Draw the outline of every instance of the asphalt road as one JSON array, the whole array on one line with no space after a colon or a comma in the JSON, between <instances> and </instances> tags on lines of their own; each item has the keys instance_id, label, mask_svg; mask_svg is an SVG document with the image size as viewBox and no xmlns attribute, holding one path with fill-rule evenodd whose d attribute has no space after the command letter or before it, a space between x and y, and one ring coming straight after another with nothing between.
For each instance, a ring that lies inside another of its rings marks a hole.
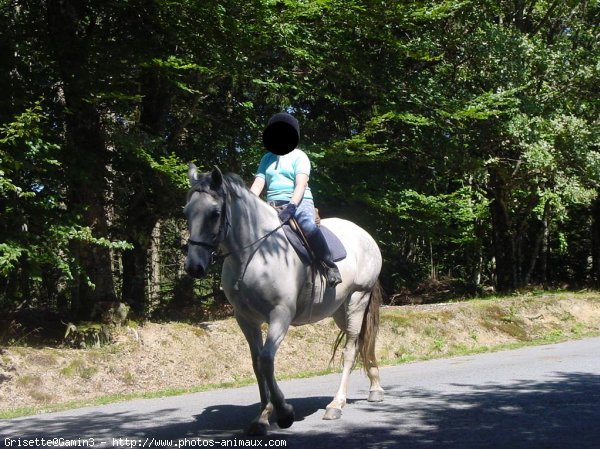
<instances>
[{"instance_id":1,"label":"asphalt road","mask_svg":"<svg viewBox=\"0 0 600 449\"><path fill-rule=\"evenodd\" d=\"M258 393L255 386L158 399L134 401L0 421L0 446L25 447L26 439L56 438L59 443L73 439L100 447L156 446L181 439L189 447L240 447L251 445L305 449L390 448L480 448L525 449L540 448L573 449L600 448L600 337L578 341L486 354L415 363L382 369L382 380L386 393L385 402L375 404L366 402L368 383L365 375L358 371L353 374L349 394L349 402L340 421L324 421L320 418L337 387L339 375L333 375L282 382L281 387L296 411L296 421L290 429L282 430L273 425L268 437L260 441L244 438L242 431L258 410Z\"/></svg>"}]
</instances>

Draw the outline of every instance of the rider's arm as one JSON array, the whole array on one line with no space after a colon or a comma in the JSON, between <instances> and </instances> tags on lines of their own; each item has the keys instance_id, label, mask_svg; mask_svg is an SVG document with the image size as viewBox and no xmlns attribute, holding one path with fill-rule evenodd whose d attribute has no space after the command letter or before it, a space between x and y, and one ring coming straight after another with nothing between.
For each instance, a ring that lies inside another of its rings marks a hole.
<instances>
[{"instance_id":1,"label":"rider's arm","mask_svg":"<svg viewBox=\"0 0 600 449\"><path fill-rule=\"evenodd\" d=\"M254 181L251 187L250 186L250 191L256 195L256 196L260 197L265 185L265 179L262 177L259 176L255 177Z\"/></svg>"},{"instance_id":2,"label":"rider's arm","mask_svg":"<svg viewBox=\"0 0 600 449\"><path fill-rule=\"evenodd\" d=\"M300 203L303 197L309 180L309 176L303 173L298 173L295 178L295 187L290 201L296 205Z\"/></svg>"}]
</instances>

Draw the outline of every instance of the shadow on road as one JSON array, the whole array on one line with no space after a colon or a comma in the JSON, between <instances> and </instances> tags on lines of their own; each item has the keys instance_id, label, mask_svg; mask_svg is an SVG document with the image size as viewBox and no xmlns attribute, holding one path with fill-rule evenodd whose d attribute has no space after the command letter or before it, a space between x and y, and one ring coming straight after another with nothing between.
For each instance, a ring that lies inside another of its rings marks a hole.
<instances>
[{"instance_id":1,"label":"shadow on road","mask_svg":"<svg viewBox=\"0 0 600 449\"><path fill-rule=\"evenodd\" d=\"M260 407L258 403L250 406L222 405L208 407L204 409L200 415L195 416L197 428L197 433L193 437L225 437L233 435L240 437L243 436L243 431L258 414ZM327 404L331 401L331 397L309 397L307 398L292 398L287 401L294 407L295 415L295 422L303 421L307 417L320 410L324 410Z\"/></svg>"},{"instance_id":2,"label":"shadow on road","mask_svg":"<svg viewBox=\"0 0 600 449\"><path fill-rule=\"evenodd\" d=\"M427 390L394 389L386 391L388 396L394 398L386 404L373 404L362 402L355 404L374 413L375 419L354 428L349 432L332 431L306 435L294 435L289 438L301 447L340 448L382 448L489 449L493 448L514 449L557 448L597 449L600 445L600 375L581 373L556 373L553 380L545 382L520 381L510 385L488 384L482 386L452 385L464 391L453 393L444 393Z\"/></svg>"},{"instance_id":3,"label":"shadow on road","mask_svg":"<svg viewBox=\"0 0 600 449\"><path fill-rule=\"evenodd\" d=\"M600 447L600 375L584 373L557 373L553 379L545 382L533 382L525 380L506 385L490 383L482 386L456 385L453 392L447 393L430 390L412 390L399 388L387 390L387 401L378 405L358 400L347 407L365 410L365 422L348 426L344 421L326 422L320 420L320 412L314 416L315 428L307 433L293 427L283 432L274 425L269 438L285 438L290 448L444 448L512 448L572 448L583 449ZM258 405L238 406L225 404L206 408L198 415L173 422L172 408L146 413L142 411L105 414L94 412L75 417L58 417L50 415L0 422L0 436L33 437L37 436L75 438L85 435L104 435L167 438L226 437L239 436L258 411ZM326 407L330 398L311 397L289 400L295 408L298 422Z\"/></svg>"},{"instance_id":4,"label":"shadow on road","mask_svg":"<svg viewBox=\"0 0 600 449\"><path fill-rule=\"evenodd\" d=\"M245 406L227 404L205 407L200 414L173 422L173 415L178 409L167 408L150 412L117 412L109 413L93 412L69 416L67 412L58 416L52 414L0 421L0 447L3 447L4 437L19 438L55 438L75 439L90 436L132 437L170 439L197 438L217 438L244 437L244 431L260 411L259 403ZM308 416L327 406L331 397L309 397L307 398L293 398L287 401L294 407L296 422L302 421Z\"/></svg>"}]
</instances>

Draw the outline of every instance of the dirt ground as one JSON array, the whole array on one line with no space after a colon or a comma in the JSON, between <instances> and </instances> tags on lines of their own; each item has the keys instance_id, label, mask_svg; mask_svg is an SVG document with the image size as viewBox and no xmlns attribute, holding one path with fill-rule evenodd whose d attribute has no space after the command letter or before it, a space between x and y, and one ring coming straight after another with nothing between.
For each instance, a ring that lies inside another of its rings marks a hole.
<instances>
[{"instance_id":1,"label":"dirt ground","mask_svg":"<svg viewBox=\"0 0 600 449\"><path fill-rule=\"evenodd\" d=\"M117 333L115 343L100 348L90 349L15 346L0 348L0 417L47 411L66 404L80 405L100 399L117 400L146 393L170 394L228 383L233 384L253 382L252 367L246 343L234 319L230 319L192 324L177 323L148 323L141 327L122 327ZM381 364L393 364L421 359L485 351L517 344L550 342L600 333L600 293L561 293L535 295L431 305L383 307L377 351ZM278 378L308 375L327 371L337 330L332 320L328 319L314 325L292 328L283 343L276 360ZM337 359L333 368L340 367Z\"/></svg>"}]
</instances>

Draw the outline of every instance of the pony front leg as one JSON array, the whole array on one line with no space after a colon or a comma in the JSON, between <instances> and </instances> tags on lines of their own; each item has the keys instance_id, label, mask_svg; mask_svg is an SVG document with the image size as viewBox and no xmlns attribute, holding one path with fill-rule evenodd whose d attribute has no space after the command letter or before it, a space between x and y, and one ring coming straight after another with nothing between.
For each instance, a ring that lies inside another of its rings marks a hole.
<instances>
[{"instance_id":1,"label":"pony front leg","mask_svg":"<svg viewBox=\"0 0 600 449\"><path fill-rule=\"evenodd\" d=\"M286 402L283 394L279 388L275 378L274 367L274 362L277 351L286 334L290 324L292 315L288 309L282 306L278 306L271 312L268 331L265 343L259 358L259 367L269 389L271 401L277 415L277 423L280 428L288 428L293 424L295 417L293 407Z\"/></svg>"},{"instance_id":2,"label":"pony front leg","mask_svg":"<svg viewBox=\"0 0 600 449\"><path fill-rule=\"evenodd\" d=\"M263 348L262 332L260 328L248 322L236 314L236 319L249 345L252 359L253 368L257 381L261 402L261 410L258 416L251 423L247 431L247 435L258 436L263 436L267 434L267 430L269 426L269 420L273 410L273 406L270 401L270 393L264 378L260 369L260 355Z\"/></svg>"}]
</instances>

